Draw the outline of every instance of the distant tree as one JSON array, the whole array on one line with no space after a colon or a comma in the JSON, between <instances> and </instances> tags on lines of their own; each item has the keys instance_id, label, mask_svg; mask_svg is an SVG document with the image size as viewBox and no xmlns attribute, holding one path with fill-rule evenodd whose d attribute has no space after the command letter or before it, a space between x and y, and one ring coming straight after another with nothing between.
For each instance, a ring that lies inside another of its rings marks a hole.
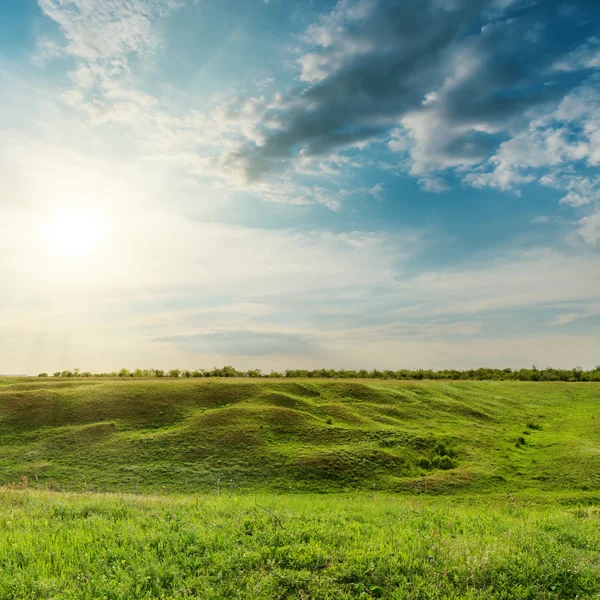
<instances>
[{"instance_id":1,"label":"distant tree","mask_svg":"<svg viewBox=\"0 0 600 600\"><path fill-rule=\"evenodd\" d=\"M198 369L193 371L176 369L169 370L166 375L170 377L247 377L251 378L272 377L301 378L355 378L413 380L462 380L493 381L497 380L522 381L548 381L585 382L600 381L600 365L587 371L578 366L572 369L557 369L550 367L539 369L534 365L530 368L522 368L517 370L485 367L464 370L450 369L440 370L422 369L414 370L406 369L381 371L376 369L372 370L320 369L311 370L301 369L289 369L282 373L272 370L268 375L259 369L251 369L247 371L239 371L229 364L223 367L214 367L210 370ZM98 377L165 377L165 371L153 368L149 370L136 369L132 372L127 369L122 369L118 372L100 373ZM53 372L53 377L94 377L90 371L82 372L78 369ZM48 377L48 373L40 373L38 377Z\"/></svg>"},{"instance_id":2,"label":"distant tree","mask_svg":"<svg viewBox=\"0 0 600 600\"><path fill-rule=\"evenodd\" d=\"M228 365L219 370L221 371L221 375L219 376L226 377L238 377L242 375L241 373L236 370L233 366Z\"/></svg>"}]
</instances>

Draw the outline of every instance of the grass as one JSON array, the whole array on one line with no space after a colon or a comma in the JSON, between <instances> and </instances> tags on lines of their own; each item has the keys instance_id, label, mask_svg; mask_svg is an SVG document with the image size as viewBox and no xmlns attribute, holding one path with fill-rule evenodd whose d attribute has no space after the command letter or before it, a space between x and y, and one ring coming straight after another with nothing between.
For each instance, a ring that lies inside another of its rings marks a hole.
<instances>
[{"instance_id":1,"label":"grass","mask_svg":"<svg viewBox=\"0 0 600 600\"><path fill-rule=\"evenodd\" d=\"M24 477L54 489L132 492L214 492L218 486L233 485L237 492L345 492L353 490L376 490L392 492L467 493L512 492L516 490L595 490L600 486L600 384L513 382L409 382L229 380L87 380L53 381L0 379L0 484L11 484Z\"/></svg>"},{"instance_id":2,"label":"grass","mask_svg":"<svg viewBox=\"0 0 600 600\"><path fill-rule=\"evenodd\" d=\"M70 494L42 491L0 490L0 598L108 599L192 598L211 599L313 598L338 600L356 598L425 599L518 599L523 600L600 598L600 498L588 492L575 497L554 493L552 505L533 496L415 497L368 494L339 495L139 496L82 493Z\"/></svg>"},{"instance_id":3,"label":"grass","mask_svg":"<svg viewBox=\"0 0 600 600\"><path fill-rule=\"evenodd\" d=\"M44 380L0 378L0 600L28 598L105 600L165 598L300 599L388 598L393 599L600 599L600 416L600 383L331 381L303 380Z\"/></svg>"}]
</instances>

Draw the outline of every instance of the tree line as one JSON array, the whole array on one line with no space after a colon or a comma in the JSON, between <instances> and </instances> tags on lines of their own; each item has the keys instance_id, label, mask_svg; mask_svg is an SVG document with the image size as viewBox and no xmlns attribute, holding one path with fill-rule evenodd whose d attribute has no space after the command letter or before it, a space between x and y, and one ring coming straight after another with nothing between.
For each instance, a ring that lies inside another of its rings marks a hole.
<instances>
[{"instance_id":1,"label":"tree line","mask_svg":"<svg viewBox=\"0 0 600 600\"><path fill-rule=\"evenodd\" d=\"M106 373L94 373L77 369L53 372L52 376L56 378L87 377L118 378L192 378L215 377L276 378L316 378L339 379L413 380L455 380L550 381L581 382L600 381L600 365L587 371L579 367L569 369L557 369L549 367L541 369L536 367L516 369L481 368L460 370L456 369L433 370L429 369L374 370L317 369L313 370L299 369L289 369L282 372L272 371L264 372L259 369L240 371L229 365L207 369L186 370L178 369L165 370L152 368L130 370L126 368ZM40 373L37 377L49 377L49 373Z\"/></svg>"}]
</instances>

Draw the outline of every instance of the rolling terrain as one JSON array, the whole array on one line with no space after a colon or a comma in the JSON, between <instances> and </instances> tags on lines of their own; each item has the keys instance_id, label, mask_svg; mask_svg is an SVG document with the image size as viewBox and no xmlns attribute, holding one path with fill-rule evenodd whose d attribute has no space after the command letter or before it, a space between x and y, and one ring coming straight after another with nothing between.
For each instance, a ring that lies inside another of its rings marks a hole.
<instances>
[{"instance_id":1,"label":"rolling terrain","mask_svg":"<svg viewBox=\"0 0 600 600\"><path fill-rule=\"evenodd\" d=\"M286 491L301 492L343 492L357 490L430 493L514 492L520 490L594 492L600 490L600 383L331 381L315 380L114 380L92 379L46 380L6 378L0 381L0 485L24 481L51 489L144 492Z\"/></svg>"}]
</instances>

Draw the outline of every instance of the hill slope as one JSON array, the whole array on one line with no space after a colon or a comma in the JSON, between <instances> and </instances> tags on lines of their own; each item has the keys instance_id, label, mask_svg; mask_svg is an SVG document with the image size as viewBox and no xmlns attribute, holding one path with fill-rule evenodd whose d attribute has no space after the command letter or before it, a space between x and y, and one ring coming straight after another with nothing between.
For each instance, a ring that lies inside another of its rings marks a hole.
<instances>
[{"instance_id":1,"label":"hill slope","mask_svg":"<svg viewBox=\"0 0 600 600\"><path fill-rule=\"evenodd\" d=\"M419 490L425 492L543 490L600 489L600 384L495 382L386 382L298 380L26 380L0 380L0 484L17 482L23 476L64 489L204 491L223 489L334 491L377 488L392 491Z\"/></svg>"}]
</instances>

